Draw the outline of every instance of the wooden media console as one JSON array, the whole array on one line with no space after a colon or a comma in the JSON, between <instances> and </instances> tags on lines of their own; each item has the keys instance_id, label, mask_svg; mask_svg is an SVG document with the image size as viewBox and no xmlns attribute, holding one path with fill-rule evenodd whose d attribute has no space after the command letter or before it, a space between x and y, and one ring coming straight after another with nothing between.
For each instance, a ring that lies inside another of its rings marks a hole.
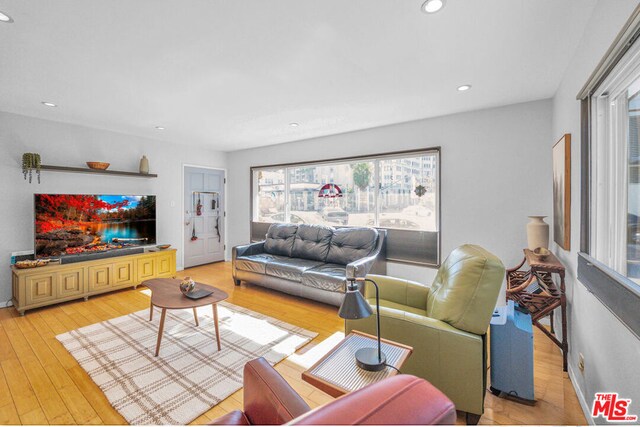
<instances>
[{"instance_id":1,"label":"wooden media console","mask_svg":"<svg viewBox=\"0 0 640 427\"><path fill-rule=\"evenodd\" d=\"M81 298L87 299L91 296L129 287L135 288L144 281L153 278L171 278L176 276L176 249L167 249L81 262L66 264L54 264L42 267L22 269L12 266L12 301L17 311L22 315L27 310Z\"/></svg>"}]
</instances>

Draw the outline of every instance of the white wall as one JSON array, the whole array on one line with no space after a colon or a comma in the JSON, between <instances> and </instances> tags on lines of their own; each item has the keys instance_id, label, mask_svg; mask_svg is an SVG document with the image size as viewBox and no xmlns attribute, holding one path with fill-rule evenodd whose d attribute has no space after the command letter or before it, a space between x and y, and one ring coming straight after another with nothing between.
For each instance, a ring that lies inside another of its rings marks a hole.
<instances>
[{"instance_id":1,"label":"white wall","mask_svg":"<svg viewBox=\"0 0 640 427\"><path fill-rule=\"evenodd\" d=\"M577 254L580 243L580 104L576 99L577 94L597 65L634 9L640 3L636 0L600 0L595 8L576 53L567 70L553 100L552 141L556 141L565 133L572 133L572 210L571 251L566 251L554 245L553 250L567 266L567 291L569 324L569 356L570 374L584 409L588 421L593 422L588 412L593 401L594 393L606 391L617 392L623 397L632 399L631 412L640 415L640 366L638 362L640 353L640 341L598 300L577 279ZM579 352L585 355L585 371L581 372L577 367ZM599 417L598 422L604 422Z\"/></svg>"},{"instance_id":2,"label":"white wall","mask_svg":"<svg viewBox=\"0 0 640 427\"><path fill-rule=\"evenodd\" d=\"M229 247L249 242L250 204L250 166L325 159L440 146L442 175L441 192L442 213L441 222L443 259L453 249L464 242L480 244L500 257L507 266L512 266L522 258L522 248L526 246L525 226L528 215L549 215L551 195L551 153L549 149L551 118L551 100L544 100L406 123L297 142L228 153L229 176L228 201L233 221L229 225ZM436 270L392 263L387 274L430 283Z\"/></svg>"},{"instance_id":3,"label":"white wall","mask_svg":"<svg viewBox=\"0 0 640 427\"><path fill-rule=\"evenodd\" d=\"M0 276L0 307L11 298L10 252L33 249L33 193L141 194L157 194L157 237L159 242L171 244L178 249L178 268L181 269L182 255L182 167L183 163L222 168L226 167L226 154L214 151L174 144L95 129L60 123L0 112L0 262L4 267ZM32 183L24 180L21 171L21 157L23 152L40 152L44 164L86 167L84 161L109 161L113 170L138 171L140 157L146 154L150 161L151 173L158 173L158 178L138 178L98 175L61 173L42 171L42 184Z\"/></svg>"}]
</instances>

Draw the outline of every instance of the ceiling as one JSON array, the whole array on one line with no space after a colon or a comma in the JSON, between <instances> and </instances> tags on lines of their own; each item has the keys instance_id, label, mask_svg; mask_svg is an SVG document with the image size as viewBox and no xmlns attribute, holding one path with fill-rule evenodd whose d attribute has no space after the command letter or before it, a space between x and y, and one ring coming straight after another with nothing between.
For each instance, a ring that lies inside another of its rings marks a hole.
<instances>
[{"instance_id":1,"label":"ceiling","mask_svg":"<svg viewBox=\"0 0 640 427\"><path fill-rule=\"evenodd\" d=\"M551 97L559 84L595 5L595 0L449 0L440 12L430 15L420 12L420 0L0 0L0 10L10 15L15 23L0 25L0 110L174 142L198 145L226 151L298 140L454 113ZM472 90L458 93L457 86L471 84ZM42 100L58 104L57 108L44 107Z\"/></svg>"}]
</instances>

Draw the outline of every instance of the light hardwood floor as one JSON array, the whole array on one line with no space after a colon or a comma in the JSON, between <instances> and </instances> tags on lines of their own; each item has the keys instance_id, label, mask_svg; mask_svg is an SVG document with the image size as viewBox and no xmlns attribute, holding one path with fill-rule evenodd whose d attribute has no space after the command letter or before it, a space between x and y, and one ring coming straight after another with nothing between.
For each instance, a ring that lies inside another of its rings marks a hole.
<instances>
[{"instance_id":1,"label":"light hardwood floor","mask_svg":"<svg viewBox=\"0 0 640 427\"><path fill-rule=\"evenodd\" d=\"M147 308L149 304L149 291L142 286L135 290L126 290L50 307L27 312L26 316L20 317L13 308L0 309L0 424L126 424L125 420L112 408L103 394L86 373L55 338L57 334ZM301 373L342 338L343 322L337 315L336 308L250 285L233 286L230 263L219 263L186 270L177 274L192 276L195 280L214 285L228 292L230 302L319 333L314 340L275 367L313 408L331 400L329 396L301 380ZM577 425L586 423L570 380L561 370L562 359L559 350L541 333L536 333L534 343L536 405L532 407L501 399L487 393L486 409L480 424L564 424ZM229 411L242 408L242 389L196 419L192 424L204 424ZM463 416L459 414L458 423L463 424Z\"/></svg>"}]
</instances>

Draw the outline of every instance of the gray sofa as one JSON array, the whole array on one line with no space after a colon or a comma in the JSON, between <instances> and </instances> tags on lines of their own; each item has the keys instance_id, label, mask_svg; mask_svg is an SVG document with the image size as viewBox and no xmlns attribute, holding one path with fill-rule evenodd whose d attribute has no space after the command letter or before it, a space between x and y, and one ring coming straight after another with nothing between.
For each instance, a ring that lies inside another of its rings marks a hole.
<instances>
[{"instance_id":1,"label":"gray sofa","mask_svg":"<svg viewBox=\"0 0 640 427\"><path fill-rule=\"evenodd\" d=\"M290 294L315 300L336 306L340 305L343 299L346 277L364 277L369 272L380 255L384 244L384 233L372 228L362 227L333 228L324 226L303 224L299 225L278 223L270 225L264 241L233 248L232 255L233 278L237 286L243 281L270 288Z\"/></svg>"}]
</instances>

